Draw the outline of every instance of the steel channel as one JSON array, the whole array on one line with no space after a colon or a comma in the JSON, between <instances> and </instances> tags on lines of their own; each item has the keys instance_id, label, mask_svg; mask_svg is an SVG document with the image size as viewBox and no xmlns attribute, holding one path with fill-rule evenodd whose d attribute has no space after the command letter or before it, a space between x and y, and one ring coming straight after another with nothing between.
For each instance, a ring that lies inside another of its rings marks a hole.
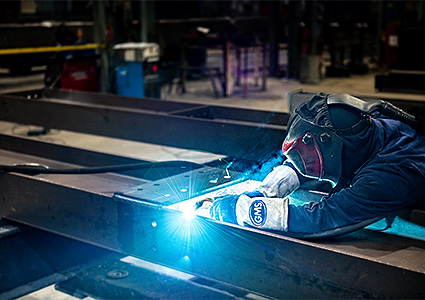
<instances>
[{"instance_id":1,"label":"steel channel","mask_svg":"<svg viewBox=\"0 0 425 300\"><path fill-rule=\"evenodd\" d=\"M0 100L0 119L13 122L88 133L183 148L200 150L256 161L267 158L273 153L278 152L285 134L286 127L281 125L246 122L237 120L218 119L218 120L167 114L137 109L95 105L87 105L80 103L63 103L55 101L29 100L18 97L2 96Z\"/></svg>"},{"instance_id":2,"label":"steel channel","mask_svg":"<svg viewBox=\"0 0 425 300\"><path fill-rule=\"evenodd\" d=\"M214 105L206 105L194 104L151 98L135 98L118 96L107 94L61 91L63 90L44 90L43 95L43 100L62 101L67 101L70 103L80 103L106 106L131 108L140 109L157 112L165 112L171 114L178 114L211 119L213 118L238 120L281 125L286 125L289 114L283 113L248 109L227 107ZM207 109L209 113L202 115L194 115L193 112Z\"/></svg>"},{"instance_id":3,"label":"steel channel","mask_svg":"<svg viewBox=\"0 0 425 300\"><path fill-rule=\"evenodd\" d=\"M105 106L121 107L141 109L156 112L164 112L166 113L186 109L199 107L202 105L178 102L151 98L139 98L119 96L101 93L91 93L53 89L44 89L42 92L42 100L61 101L68 101L68 103L77 103L98 105Z\"/></svg>"},{"instance_id":4,"label":"steel channel","mask_svg":"<svg viewBox=\"0 0 425 300\"><path fill-rule=\"evenodd\" d=\"M4 134L0 134L0 149L40 157L56 160L73 164L77 164L87 166L98 166L110 164L127 164L144 162L146 161L117 155L77 148L75 147L41 141L19 136L15 136ZM50 151L45 151L47 146Z\"/></svg>"},{"instance_id":5,"label":"steel channel","mask_svg":"<svg viewBox=\"0 0 425 300\"><path fill-rule=\"evenodd\" d=\"M43 100L63 101L67 101L71 103L79 103L100 105L104 106L121 107L140 109L156 112L164 112L170 114L181 115L201 118L235 120L246 121L254 123L265 124L286 125L290 115L286 113L277 112L262 110L258 110L228 107L215 105L207 105L193 104L153 98L139 98L125 97L108 94L79 92L73 91L68 91L53 89L54 90L45 89L43 92Z\"/></svg>"},{"instance_id":6,"label":"steel channel","mask_svg":"<svg viewBox=\"0 0 425 300\"><path fill-rule=\"evenodd\" d=\"M425 294L423 271L408 270L399 266L382 263L373 257L357 256L348 252L340 251L330 243L324 244L307 242L246 228L224 224L207 219L196 218L191 222L184 222L181 213L160 206L124 198L110 197L23 175L9 173L0 175L1 197L0 208L1 216L7 219L16 221L156 263L179 269L201 276L224 282L276 298L422 298ZM374 246L387 248L391 255L391 246L385 238L380 244L373 243L369 246L367 236L363 242L355 244L364 249ZM182 257L190 257L190 264L182 263ZM371 233L373 242L377 240L379 233ZM424 249L423 242L415 245L419 249Z\"/></svg>"}]
</instances>

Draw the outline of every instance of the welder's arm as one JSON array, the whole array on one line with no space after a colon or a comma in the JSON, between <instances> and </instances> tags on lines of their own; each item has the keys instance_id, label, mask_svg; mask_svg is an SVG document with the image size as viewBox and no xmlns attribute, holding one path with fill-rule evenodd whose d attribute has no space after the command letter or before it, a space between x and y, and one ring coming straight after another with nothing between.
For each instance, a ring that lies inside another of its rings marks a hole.
<instances>
[{"instance_id":1,"label":"welder's arm","mask_svg":"<svg viewBox=\"0 0 425 300\"><path fill-rule=\"evenodd\" d=\"M425 192L424 177L420 172L411 167L400 166L391 164L378 164L371 167L366 167L356 176L348 187L328 197L324 197L319 201L311 202L302 206L288 205L288 232L295 233L315 233L324 232L356 224L373 218L386 216L391 213L406 206L414 203L418 199L422 199Z\"/></svg>"}]
</instances>

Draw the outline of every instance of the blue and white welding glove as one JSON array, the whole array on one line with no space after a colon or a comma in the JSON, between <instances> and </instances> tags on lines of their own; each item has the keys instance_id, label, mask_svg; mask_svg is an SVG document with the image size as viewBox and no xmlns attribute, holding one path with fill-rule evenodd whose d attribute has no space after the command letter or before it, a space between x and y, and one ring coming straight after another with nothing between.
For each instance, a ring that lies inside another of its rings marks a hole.
<instances>
[{"instance_id":1,"label":"blue and white welding glove","mask_svg":"<svg viewBox=\"0 0 425 300\"><path fill-rule=\"evenodd\" d=\"M262 229L270 230L287 231L288 209L288 200L287 196L299 187L300 183L296 172L289 166L282 165L276 168L268 175L260 186L256 191L239 195L227 195L214 201L213 205L210 210L210 214L211 218L221 221L237 224L243 226L247 225Z\"/></svg>"},{"instance_id":2,"label":"blue and white welding glove","mask_svg":"<svg viewBox=\"0 0 425 300\"><path fill-rule=\"evenodd\" d=\"M254 192L250 193L248 192L241 195L237 194L231 194L216 198L213 203L212 207L210 209L210 214L211 218L221 221L226 222L237 224L236 208L239 198L243 195L249 198L258 196L262 197L263 195L259 192Z\"/></svg>"},{"instance_id":3,"label":"blue and white welding glove","mask_svg":"<svg viewBox=\"0 0 425 300\"><path fill-rule=\"evenodd\" d=\"M215 199L210 210L210 218L221 221L230 223L237 224L236 213L236 204L240 196L241 195L228 195Z\"/></svg>"},{"instance_id":4,"label":"blue and white welding glove","mask_svg":"<svg viewBox=\"0 0 425 300\"><path fill-rule=\"evenodd\" d=\"M240 195L227 195L214 201L213 205L210 210L210 214L211 218L221 221L237 224L244 226L252 226L260 229L284 231L287 231L288 207L288 198L270 198L264 197L259 191L249 193L245 193Z\"/></svg>"}]
</instances>

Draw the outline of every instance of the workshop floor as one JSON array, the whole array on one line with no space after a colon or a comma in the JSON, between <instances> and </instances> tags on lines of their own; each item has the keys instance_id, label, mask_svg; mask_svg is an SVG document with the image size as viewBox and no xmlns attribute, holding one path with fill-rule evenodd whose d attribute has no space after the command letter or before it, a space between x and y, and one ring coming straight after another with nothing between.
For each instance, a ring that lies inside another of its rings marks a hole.
<instances>
[{"instance_id":1,"label":"workshop floor","mask_svg":"<svg viewBox=\"0 0 425 300\"><path fill-rule=\"evenodd\" d=\"M227 97L214 97L213 89L209 80L189 81L187 87L187 91L184 95L173 90L170 94L167 89L163 89L162 96L165 99L193 103L209 104L252 109L266 110L284 112L288 112L289 106L287 97L288 93L299 90L303 90L307 92L342 93L346 93L362 97L369 97L393 99L405 99L423 101L425 100L425 95L393 93L386 93L375 91L375 71L364 75L353 75L349 77L325 78L317 84L306 84L299 81L285 78L277 78L269 77L267 80L267 87L266 91L261 91L260 87L256 87L253 82L249 82L247 95L244 96L240 87L235 87L233 96Z\"/></svg>"}]
</instances>

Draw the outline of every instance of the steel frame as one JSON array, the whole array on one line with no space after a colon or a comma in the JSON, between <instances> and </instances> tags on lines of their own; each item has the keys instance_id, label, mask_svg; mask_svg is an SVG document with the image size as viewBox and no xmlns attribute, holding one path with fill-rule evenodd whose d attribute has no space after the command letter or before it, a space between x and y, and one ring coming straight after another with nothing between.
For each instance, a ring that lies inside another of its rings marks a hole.
<instances>
[{"instance_id":1,"label":"steel frame","mask_svg":"<svg viewBox=\"0 0 425 300\"><path fill-rule=\"evenodd\" d=\"M117 174L73 176L24 175L12 173L0 173L0 217L5 218L142 259L243 288L270 297L281 298L422 298L425 294L423 283L425 276L425 242L392 236L382 233L362 230L348 236L320 242L304 241L254 229L227 224L199 217L190 222L183 221L181 212L148 201L149 197L138 194L139 200L105 190L121 191L127 188L166 179L163 172L149 178L146 173L132 172L124 176ZM47 91L42 100L31 100L10 96L0 96L0 119L60 129L65 129L188 148L202 149L241 158L258 159L279 149L285 127L288 115L275 113L186 104L148 99L121 98L108 95ZM24 161L30 155L58 166L73 164L86 165L99 165L111 162L122 163L137 161L127 158L4 135L0 135L1 163L9 155ZM190 264L181 264L182 257L190 258ZM215 142L219 139L226 140L224 144ZM268 143L260 143L267 137Z\"/></svg>"}]
</instances>

